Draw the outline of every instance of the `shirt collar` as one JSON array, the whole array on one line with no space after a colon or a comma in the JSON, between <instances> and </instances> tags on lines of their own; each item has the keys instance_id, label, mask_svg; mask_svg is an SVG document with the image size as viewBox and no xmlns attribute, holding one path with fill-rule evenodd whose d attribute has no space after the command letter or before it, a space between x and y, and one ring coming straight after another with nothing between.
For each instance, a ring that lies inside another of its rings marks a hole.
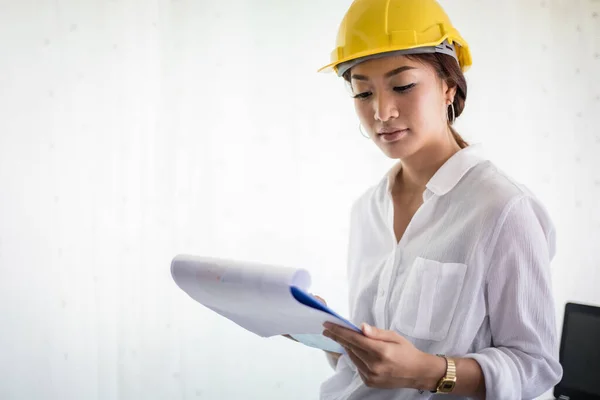
<instances>
[{"instance_id":1,"label":"shirt collar","mask_svg":"<svg viewBox=\"0 0 600 400\"><path fill-rule=\"evenodd\" d=\"M481 162L486 160L480 145L470 145L456 153L441 166L426 185L427 189L437 196L443 196L452 190L458 183L466 173ZM395 178L402 168L401 162L399 162L388 172L387 179L387 187L389 193Z\"/></svg>"}]
</instances>

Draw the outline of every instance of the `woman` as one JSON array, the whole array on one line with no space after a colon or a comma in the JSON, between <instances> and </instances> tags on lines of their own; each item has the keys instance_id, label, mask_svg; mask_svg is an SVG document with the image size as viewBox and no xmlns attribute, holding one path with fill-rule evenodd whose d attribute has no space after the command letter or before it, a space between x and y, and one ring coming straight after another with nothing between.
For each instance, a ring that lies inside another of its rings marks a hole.
<instances>
[{"instance_id":1,"label":"woman","mask_svg":"<svg viewBox=\"0 0 600 400\"><path fill-rule=\"evenodd\" d=\"M326 69L333 69L349 83L362 130L389 157L400 161L380 182L358 199L352 210L348 268L351 320L363 324L363 334L326 323L324 335L340 343L346 349L345 355L330 355L336 373L321 386L321 399L417 399L435 397L434 393L451 394L450 398L529 399L543 394L559 381L563 372L557 360L557 337L549 268L555 246L555 232L548 214L533 194L497 169L454 131L452 125L464 110L467 88L463 73L471 64L469 48L435 0L355 0L340 26L338 44Z\"/></svg>"}]
</instances>

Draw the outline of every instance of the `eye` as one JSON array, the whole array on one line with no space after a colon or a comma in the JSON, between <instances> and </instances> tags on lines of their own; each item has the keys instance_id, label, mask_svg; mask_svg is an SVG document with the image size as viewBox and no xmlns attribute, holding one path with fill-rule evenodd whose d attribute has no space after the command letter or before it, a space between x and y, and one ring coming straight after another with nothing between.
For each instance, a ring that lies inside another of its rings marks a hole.
<instances>
[{"instance_id":1,"label":"eye","mask_svg":"<svg viewBox=\"0 0 600 400\"><path fill-rule=\"evenodd\" d=\"M413 83L405 86L394 87L394 91L398 92L399 93L403 93L408 91L414 87L417 84Z\"/></svg>"},{"instance_id":2,"label":"eye","mask_svg":"<svg viewBox=\"0 0 600 400\"><path fill-rule=\"evenodd\" d=\"M371 96L372 93L370 92L363 92L352 96L355 100L356 99L364 100Z\"/></svg>"}]
</instances>

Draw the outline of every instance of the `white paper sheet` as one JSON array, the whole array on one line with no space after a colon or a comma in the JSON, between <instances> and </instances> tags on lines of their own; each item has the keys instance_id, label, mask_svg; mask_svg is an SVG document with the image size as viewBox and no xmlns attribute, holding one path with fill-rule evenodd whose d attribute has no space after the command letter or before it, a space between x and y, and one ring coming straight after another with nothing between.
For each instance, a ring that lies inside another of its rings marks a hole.
<instances>
[{"instance_id":1,"label":"white paper sheet","mask_svg":"<svg viewBox=\"0 0 600 400\"><path fill-rule=\"evenodd\" d=\"M328 308L324 311L299 302L292 293L292 286L307 292L311 282L310 274L305 270L263 264L189 255L177 255L171 263L171 274L177 285L195 300L244 328L264 338L284 334L289 334L306 345L336 352L343 353L342 348L337 343L322 335L323 323L327 321L355 330L359 329Z\"/></svg>"}]
</instances>

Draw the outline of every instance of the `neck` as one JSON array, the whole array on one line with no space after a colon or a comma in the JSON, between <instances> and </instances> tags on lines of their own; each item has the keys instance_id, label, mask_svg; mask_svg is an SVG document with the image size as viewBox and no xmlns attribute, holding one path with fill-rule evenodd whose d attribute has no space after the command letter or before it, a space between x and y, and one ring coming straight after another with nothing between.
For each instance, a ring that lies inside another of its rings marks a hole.
<instances>
[{"instance_id":1,"label":"neck","mask_svg":"<svg viewBox=\"0 0 600 400\"><path fill-rule=\"evenodd\" d=\"M427 184L440 167L450 158L461 149L452 136L450 136L450 140L425 146L416 153L401 160L402 168L394 183L394 188L402 189L402 191L419 193L423 192Z\"/></svg>"}]
</instances>

